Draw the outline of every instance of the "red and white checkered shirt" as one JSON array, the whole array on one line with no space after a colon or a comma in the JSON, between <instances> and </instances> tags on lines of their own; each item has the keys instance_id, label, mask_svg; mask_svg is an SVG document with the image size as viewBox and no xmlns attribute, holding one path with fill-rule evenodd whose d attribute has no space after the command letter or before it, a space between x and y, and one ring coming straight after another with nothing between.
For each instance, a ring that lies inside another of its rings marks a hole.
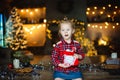
<instances>
[{"instance_id":1,"label":"red and white checkered shirt","mask_svg":"<svg viewBox=\"0 0 120 80\"><path fill-rule=\"evenodd\" d=\"M71 49L76 48L75 51L75 53L80 54L82 57L83 59L85 55L82 49L81 50L81 46L78 41L72 40L71 43L69 43L65 42L62 38L61 41L58 42L55 46L52 51L52 58L51 56L54 67L54 70L57 71L68 73L69 72L78 72L79 70L78 66L73 66L66 68L59 67L58 64L63 63L64 57L61 53L61 51L68 50L66 49L73 50Z\"/></svg>"}]
</instances>

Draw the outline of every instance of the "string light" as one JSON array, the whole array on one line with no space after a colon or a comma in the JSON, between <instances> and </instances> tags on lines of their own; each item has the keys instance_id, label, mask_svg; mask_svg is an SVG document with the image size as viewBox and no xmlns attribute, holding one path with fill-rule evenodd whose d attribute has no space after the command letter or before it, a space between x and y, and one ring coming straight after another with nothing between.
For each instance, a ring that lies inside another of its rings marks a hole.
<instances>
[{"instance_id":1,"label":"string light","mask_svg":"<svg viewBox=\"0 0 120 80\"><path fill-rule=\"evenodd\" d=\"M107 8L103 7L104 10Z\"/></svg>"},{"instance_id":2,"label":"string light","mask_svg":"<svg viewBox=\"0 0 120 80\"><path fill-rule=\"evenodd\" d=\"M97 9L96 5L94 8L95 9Z\"/></svg>"},{"instance_id":3,"label":"string light","mask_svg":"<svg viewBox=\"0 0 120 80\"><path fill-rule=\"evenodd\" d=\"M111 4L108 4L108 7L111 7Z\"/></svg>"},{"instance_id":4,"label":"string light","mask_svg":"<svg viewBox=\"0 0 120 80\"><path fill-rule=\"evenodd\" d=\"M92 10L92 7L88 7L86 13L88 16L89 14L88 19L88 20L95 20L92 22L97 21L99 21L100 23L100 21L99 17L96 16L100 16L102 22L102 19L106 19L106 20L105 24L101 25L92 25L92 23L87 25L87 27L96 28L100 27L99 28L101 29L106 28L104 29L109 29L110 25L112 29L113 27L113 29L120 24L118 23L120 22L116 22L116 24L114 24L116 19L113 18L116 18L117 15L120 11L119 9L118 11L118 6L114 5L116 6L112 6L113 5L109 4L106 6L101 7L102 9L99 8L99 10L97 6L94 6ZM113 11L112 12L104 10L107 9L111 10L111 7L114 7L112 9ZM111 24L107 22L109 22L112 21L112 23ZM94 17L93 18L95 19L89 19L90 18ZM97 11L100 10L99 12Z\"/></svg>"},{"instance_id":5,"label":"string light","mask_svg":"<svg viewBox=\"0 0 120 80\"><path fill-rule=\"evenodd\" d=\"M109 26L105 26L106 30L108 27Z\"/></svg>"},{"instance_id":6,"label":"string light","mask_svg":"<svg viewBox=\"0 0 120 80\"><path fill-rule=\"evenodd\" d=\"M117 14L115 10L113 13L113 14Z\"/></svg>"},{"instance_id":7,"label":"string light","mask_svg":"<svg viewBox=\"0 0 120 80\"><path fill-rule=\"evenodd\" d=\"M26 12L29 12L28 8L27 10L26 8Z\"/></svg>"},{"instance_id":8,"label":"string light","mask_svg":"<svg viewBox=\"0 0 120 80\"><path fill-rule=\"evenodd\" d=\"M113 30L115 27L116 26L113 26Z\"/></svg>"},{"instance_id":9,"label":"string light","mask_svg":"<svg viewBox=\"0 0 120 80\"><path fill-rule=\"evenodd\" d=\"M92 25L88 24L88 28L89 27Z\"/></svg>"},{"instance_id":10,"label":"string light","mask_svg":"<svg viewBox=\"0 0 120 80\"><path fill-rule=\"evenodd\" d=\"M90 8L87 8L88 11L90 11Z\"/></svg>"},{"instance_id":11,"label":"string light","mask_svg":"<svg viewBox=\"0 0 120 80\"><path fill-rule=\"evenodd\" d=\"M23 8L21 11L22 12L24 12Z\"/></svg>"},{"instance_id":12,"label":"string light","mask_svg":"<svg viewBox=\"0 0 120 80\"><path fill-rule=\"evenodd\" d=\"M35 12L38 12L38 9L35 9Z\"/></svg>"},{"instance_id":13,"label":"string light","mask_svg":"<svg viewBox=\"0 0 120 80\"><path fill-rule=\"evenodd\" d=\"M103 14L103 11L100 11L100 14Z\"/></svg>"},{"instance_id":14,"label":"string light","mask_svg":"<svg viewBox=\"0 0 120 80\"><path fill-rule=\"evenodd\" d=\"M45 16L46 12L46 7L42 7L40 8L30 8L18 9L18 12L22 20L23 19L22 21L26 24L27 22L27 24L30 23L35 23L33 24L37 23L36 24L44 21L41 19L44 19L46 15Z\"/></svg>"},{"instance_id":15,"label":"string light","mask_svg":"<svg viewBox=\"0 0 120 80\"><path fill-rule=\"evenodd\" d=\"M117 7L119 6L115 6L115 9L119 8Z\"/></svg>"},{"instance_id":16,"label":"string light","mask_svg":"<svg viewBox=\"0 0 120 80\"><path fill-rule=\"evenodd\" d=\"M94 10L92 13L93 14L95 14Z\"/></svg>"},{"instance_id":17,"label":"string light","mask_svg":"<svg viewBox=\"0 0 120 80\"><path fill-rule=\"evenodd\" d=\"M87 24L87 27L92 28L98 28L99 27L101 29L106 28L104 29L108 29L112 27L113 29L118 26L119 26L119 25L118 21L117 23L110 23L106 22L104 23L96 23L98 24L93 23L95 24L91 23ZM102 26L102 27L101 28L101 26ZM109 26L109 27L108 28L108 26ZM113 26L114 26L114 27L113 28Z\"/></svg>"},{"instance_id":18,"label":"string light","mask_svg":"<svg viewBox=\"0 0 120 80\"><path fill-rule=\"evenodd\" d=\"M107 17L111 18L110 17L112 16L108 14Z\"/></svg>"},{"instance_id":19,"label":"string light","mask_svg":"<svg viewBox=\"0 0 120 80\"><path fill-rule=\"evenodd\" d=\"M100 26L100 30L101 29L104 27Z\"/></svg>"}]
</instances>

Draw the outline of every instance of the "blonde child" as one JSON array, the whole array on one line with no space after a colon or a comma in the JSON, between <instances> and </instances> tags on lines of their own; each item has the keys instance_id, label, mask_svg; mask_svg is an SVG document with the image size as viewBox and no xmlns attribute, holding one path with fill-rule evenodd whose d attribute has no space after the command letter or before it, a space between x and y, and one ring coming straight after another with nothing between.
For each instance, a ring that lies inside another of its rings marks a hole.
<instances>
[{"instance_id":1,"label":"blonde child","mask_svg":"<svg viewBox=\"0 0 120 80\"><path fill-rule=\"evenodd\" d=\"M61 37L60 41L55 44L55 46L52 51L52 60L54 67L54 75L53 73L54 80L82 80L82 74L80 70L79 69L78 65L76 65L69 63L65 63L64 60L65 57L63 53L61 52L64 51L69 51L74 52L74 55L72 56L70 56L70 59L68 56L69 59L75 61L72 59L78 59L79 61L83 59L85 55L84 54L84 53L81 48L81 46L77 40L76 42L73 38L73 35L75 31L75 27L73 23L74 22L69 21L71 20L66 19L62 21L61 21L59 25L59 29L60 39ZM72 62L70 61L69 61L67 62Z\"/></svg>"}]
</instances>

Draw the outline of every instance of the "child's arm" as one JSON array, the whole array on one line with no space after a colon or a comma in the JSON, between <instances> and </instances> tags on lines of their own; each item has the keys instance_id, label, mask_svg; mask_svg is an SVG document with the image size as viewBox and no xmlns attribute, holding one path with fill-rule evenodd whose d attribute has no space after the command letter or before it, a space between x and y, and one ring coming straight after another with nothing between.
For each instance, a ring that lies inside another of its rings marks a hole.
<instances>
[{"instance_id":1,"label":"child's arm","mask_svg":"<svg viewBox=\"0 0 120 80\"><path fill-rule=\"evenodd\" d=\"M83 59L83 55L77 54L75 52L74 57L78 59Z\"/></svg>"},{"instance_id":2,"label":"child's arm","mask_svg":"<svg viewBox=\"0 0 120 80\"><path fill-rule=\"evenodd\" d=\"M76 50L77 48L75 55L74 56L79 59L84 59L85 55L84 51L82 49L80 44L75 47L77 47Z\"/></svg>"},{"instance_id":3,"label":"child's arm","mask_svg":"<svg viewBox=\"0 0 120 80\"><path fill-rule=\"evenodd\" d=\"M54 47L52 51L52 57L51 55L53 65L55 66L59 66L57 65L60 64L59 57L59 49L56 47Z\"/></svg>"},{"instance_id":4,"label":"child's arm","mask_svg":"<svg viewBox=\"0 0 120 80\"><path fill-rule=\"evenodd\" d=\"M61 63L57 65L60 67L67 68L71 66L72 65Z\"/></svg>"}]
</instances>

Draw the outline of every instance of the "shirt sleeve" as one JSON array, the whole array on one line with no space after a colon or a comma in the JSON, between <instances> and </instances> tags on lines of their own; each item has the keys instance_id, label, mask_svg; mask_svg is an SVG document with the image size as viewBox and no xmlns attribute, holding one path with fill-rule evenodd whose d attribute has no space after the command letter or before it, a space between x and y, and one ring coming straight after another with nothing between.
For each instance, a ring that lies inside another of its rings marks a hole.
<instances>
[{"instance_id":1,"label":"shirt sleeve","mask_svg":"<svg viewBox=\"0 0 120 80\"><path fill-rule=\"evenodd\" d=\"M59 63L60 65L59 56L59 51L60 53L59 46L57 45L53 48L52 53L52 62L54 66L58 66Z\"/></svg>"},{"instance_id":2,"label":"shirt sleeve","mask_svg":"<svg viewBox=\"0 0 120 80\"><path fill-rule=\"evenodd\" d=\"M76 49L77 52L76 53L82 56L82 59L84 59L85 55L84 51L82 50L84 49L82 49L80 44L77 44L77 51Z\"/></svg>"}]
</instances>

